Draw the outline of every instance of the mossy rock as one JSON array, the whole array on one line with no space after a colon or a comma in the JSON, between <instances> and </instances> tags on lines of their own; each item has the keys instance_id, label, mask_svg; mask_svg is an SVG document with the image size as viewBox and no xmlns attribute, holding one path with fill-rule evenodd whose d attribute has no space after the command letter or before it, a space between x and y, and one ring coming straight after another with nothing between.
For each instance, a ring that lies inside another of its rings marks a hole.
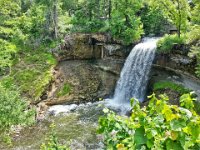
<instances>
[{"instance_id":1,"label":"mossy rock","mask_svg":"<svg viewBox=\"0 0 200 150\"><path fill-rule=\"evenodd\" d=\"M187 88L186 88L183 86L179 84L173 83L175 82L167 81L158 81L160 82L156 82L153 86L153 89L154 91L166 89L170 89L177 92L182 95L186 93L189 93L191 90Z\"/></svg>"},{"instance_id":2,"label":"mossy rock","mask_svg":"<svg viewBox=\"0 0 200 150\"><path fill-rule=\"evenodd\" d=\"M70 84L66 83L59 89L59 91L57 93L57 97L61 97L64 96L69 95L72 90L72 88Z\"/></svg>"},{"instance_id":3,"label":"mossy rock","mask_svg":"<svg viewBox=\"0 0 200 150\"><path fill-rule=\"evenodd\" d=\"M169 99L169 103L173 105L178 105L180 104L179 101L181 95L188 93L192 92L191 91L190 89L186 88L182 85L169 81L161 81L154 83L153 88L153 92L157 94L155 95L159 95L165 93L167 96L168 94Z\"/></svg>"}]
</instances>

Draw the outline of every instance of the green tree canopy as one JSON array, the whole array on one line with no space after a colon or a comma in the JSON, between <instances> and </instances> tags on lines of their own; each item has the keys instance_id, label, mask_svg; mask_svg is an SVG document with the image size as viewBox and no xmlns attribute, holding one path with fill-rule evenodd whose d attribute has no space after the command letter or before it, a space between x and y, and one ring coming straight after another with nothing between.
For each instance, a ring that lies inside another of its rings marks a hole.
<instances>
[{"instance_id":1,"label":"green tree canopy","mask_svg":"<svg viewBox=\"0 0 200 150\"><path fill-rule=\"evenodd\" d=\"M181 32L181 31L185 32L187 28L188 23L188 19L190 15L190 9L189 4L187 0L152 0L151 3L151 5L157 8L158 8L162 9L164 14L176 27L178 31L178 35L180 38Z\"/></svg>"}]
</instances>

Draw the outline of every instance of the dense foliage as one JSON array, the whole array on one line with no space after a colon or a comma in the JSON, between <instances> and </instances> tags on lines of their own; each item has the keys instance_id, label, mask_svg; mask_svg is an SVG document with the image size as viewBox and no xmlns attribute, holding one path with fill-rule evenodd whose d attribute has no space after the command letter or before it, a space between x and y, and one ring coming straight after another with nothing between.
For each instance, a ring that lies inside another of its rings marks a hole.
<instances>
[{"instance_id":1,"label":"dense foliage","mask_svg":"<svg viewBox=\"0 0 200 150\"><path fill-rule=\"evenodd\" d=\"M150 36L161 36L165 34L166 32L167 34L170 26L171 28L171 24L167 17L162 13L162 9L160 7L156 7L151 3L150 2L152 1L146 1L145 0L144 5L140 12L141 20L143 24L143 28L145 33L145 35Z\"/></svg>"},{"instance_id":2,"label":"dense foliage","mask_svg":"<svg viewBox=\"0 0 200 150\"><path fill-rule=\"evenodd\" d=\"M187 34L188 38L187 43L192 46L191 47L190 51L189 56L193 58L195 57L197 58L197 62L196 73L199 78L200 76L200 25L195 25L192 29L188 34L188 36Z\"/></svg>"},{"instance_id":3,"label":"dense foliage","mask_svg":"<svg viewBox=\"0 0 200 150\"><path fill-rule=\"evenodd\" d=\"M83 1L81 2L79 8L80 8L76 13L75 11L75 16L72 21L74 25L74 30L76 31L87 32L109 32L112 36L113 37L119 40L122 40L123 43L128 44L129 44L140 39L142 32L143 34L142 24L139 16L137 15L143 5L142 0L111 0L107 1L101 0L91 0L87 1Z\"/></svg>"},{"instance_id":4,"label":"dense foliage","mask_svg":"<svg viewBox=\"0 0 200 150\"><path fill-rule=\"evenodd\" d=\"M160 95L160 98L158 98L154 95L149 96L150 100L149 105L146 107L140 108L139 102L133 99L131 100L132 104L132 113L130 117L125 117L116 115L115 113L107 109L104 110L106 116L99 118L99 127L98 132L102 134L106 148L111 150L118 149L129 150L133 149L137 150L145 149L143 150L149 149L162 150L166 149L168 150L175 149L179 150L184 149L200 149L200 142L199 144L200 137L200 117L194 110L194 106L193 102L195 99L191 97L191 94L184 94L180 99L181 106L172 105L168 104L168 97L164 95Z\"/></svg>"},{"instance_id":5,"label":"dense foliage","mask_svg":"<svg viewBox=\"0 0 200 150\"><path fill-rule=\"evenodd\" d=\"M181 35L181 31L185 32L188 26L188 18L190 15L190 9L189 4L187 0L154 0L150 3L156 7L160 8L165 16L175 25L177 30L178 30L178 37L182 36Z\"/></svg>"},{"instance_id":6,"label":"dense foliage","mask_svg":"<svg viewBox=\"0 0 200 150\"><path fill-rule=\"evenodd\" d=\"M192 3L193 1L193 6L191 14L192 16L192 23L195 24L200 25L200 2L197 0L193 0Z\"/></svg>"},{"instance_id":7,"label":"dense foliage","mask_svg":"<svg viewBox=\"0 0 200 150\"><path fill-rule=\"evenodd\" d=\"M26 101L20 97L19 93L15 90L16 91L11 91L6 89L0 84L0 124L0 133L10 132L9 131L12 126L20 125L24 126L25 125L29 125L34 122L35 113L34 112L32 109L28 109L28 105Z\"/></svg>"},{"instance_id":8,"label":"dense foliage","mask_svg":"<svg viewBox=\"0 0 200 150\"><path fill-rule=\"evenodd\" d=\"M15 60L20 59L15 54L25 50L41 49L41 45L51 45L52 41L57 39L63 37L61 33L66 32L69 24L69 20L65 12L61 15L57 15L60 11L60 5L62 4L57 1L42 1L33 0L35 1L22 0L20 1L9 0L3 1L5 0L0 0L0 17L1 21L0 26L0 48L1 52L0 59L0 71L2 75L6 68L10 68L14 64ZM63 20L63 16L66 16L64 19Z\"/></svg>"}]
</instances>

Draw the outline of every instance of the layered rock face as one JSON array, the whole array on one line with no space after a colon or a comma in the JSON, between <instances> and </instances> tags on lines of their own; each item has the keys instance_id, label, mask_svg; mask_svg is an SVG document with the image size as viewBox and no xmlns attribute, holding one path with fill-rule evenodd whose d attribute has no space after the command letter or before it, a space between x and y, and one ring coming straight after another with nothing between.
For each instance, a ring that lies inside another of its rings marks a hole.
<instances>
[{"instance_id":1,"label":"layered rock face","mask_svg":"<svg viewBox=\"0 0 200 150\"><path fill-rule=\"evenodd\" d=\"M63 44L53 50L54 55L55 55L58 60L58 61L71 60L80 60L95 59L99 59L107 57L119 58L123 58L123 59L127 57L132 48L132 46L123 46L120 42L112 40L108 35L98 34L72 34L65 36L65 38Z\"/></svg>"},{"instance_id":2,"label":"layered rock face","mask_svg":"<svg viewBox=\"0 0 200 150\"><path fill-rule=\"evenodd\" d=\"M182 72L188 74L195 75L196 60L195 58L191 58L186 55L176 53L172 53L170 54L156 54L156 56L154 62L154 66L163 67L161 68L166 68L176 71Z\"/></svg>"}]
</instances>

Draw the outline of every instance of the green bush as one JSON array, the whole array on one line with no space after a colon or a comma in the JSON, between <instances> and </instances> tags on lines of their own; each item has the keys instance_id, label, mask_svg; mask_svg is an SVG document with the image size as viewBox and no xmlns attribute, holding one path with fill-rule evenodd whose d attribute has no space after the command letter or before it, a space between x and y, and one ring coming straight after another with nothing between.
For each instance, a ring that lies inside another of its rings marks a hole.
<instances>
[{"instance_id":1,"label":"green bush","mask_svg":"<svg viewBox=\"0 0 200 150\"><path fill-rule=\"evenodd\" d=\"M185 40L183 36L179 38L177 35L165 35L164 37L160 39L157 43L157 51L161 53L170 53L173 49L175 45L180 45L185 44Z\"/></svg>"},{"instance_id":2,"label":"green bush","mask_svg":"<svg viewBox=\"0 0 200 150\"><path fill-rule=\"evenodd\" d=\"M0 132L4 132L3 133L10 130L11 126L20 125L28 125L34 122L35 113L33 110L29 109L28 110L28 105L24 99L22 99L17 91L10 91L5 88L0 84Z\"/></svg>"},{"instance_id":3,"label":"green bush","mask_svg":"<svg viewBox=\"0 0 200 150\"><path fill-rule=\"evenodd\" d=\"M186 93L188 93L192 90L187 89L183 86L170 81L159 81L161 82L156 82L153 86L153 91L155 91L165 89L170 89L175 91L181 94L182 95Z\"/></svg>"},{"instance_id":4,"label":"green bush","mask_svg":"<svg viewBox=\"0 0 200 150\"><path fill-rule=\"evenodd\" d=\"M0 39L0 70L4 68L5 67L10 67L12 66L14 57L17 52L16 46L10 42L9 42L5 40Z\"/></svg>"},{"instance_id":5,"label":"green bush","mask_svg":"<svg viewBox=\"0 0 200 150\"><path fill-rule=\"evenodd\" d=\"M200 149L200 117L194 110L194 106L193 101L196 100L190 96L193 94L184 94L180 99L181 107L174 105L170 105L166 102L169 100L167 96L161 94L159 99L154 95L149 96L150 100L149 105L146 107L140 108L139 101L131 99L132 107L132 113L130 117L125 117L116 115L115 113L107 109L104 109L106 116L99 118L99 124L98 133L102 134L102 136L106 149L113 150L145 150L149 149L158 150L167 150Z\"/></svg>"}]
</instances>

